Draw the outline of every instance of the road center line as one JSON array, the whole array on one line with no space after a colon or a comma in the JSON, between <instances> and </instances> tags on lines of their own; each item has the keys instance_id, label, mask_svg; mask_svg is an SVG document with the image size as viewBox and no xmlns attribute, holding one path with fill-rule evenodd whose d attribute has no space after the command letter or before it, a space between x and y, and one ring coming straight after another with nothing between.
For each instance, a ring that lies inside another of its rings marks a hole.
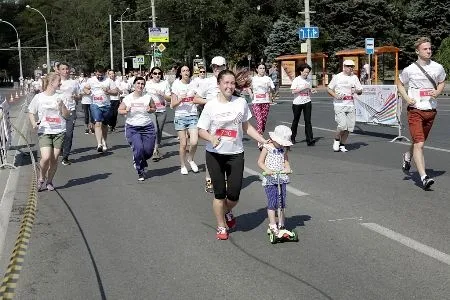
<instances>
[{"instance_id":1,"label":"road center line","mask_svg":"<svg viewBox=\"0 0 450 300\"><path fill-rule=\"evenodd\" d=\"M450 150L448 149L436 147L428 146L424 146L424 148L432 150L450 153ZM324 131L331 132L336 132L336 130L332 129L317 127L313 126L312 128ZM405 145L410 146L411 144L412 143L408 142L397 141L396 143ZM364 134L352 133L349 134L352 135L359 135L364 136ZM290 124L292 123L283 121L279 123L287 124L292 125ZM298 125L304 127L303 123Z\"/></svg>"},{"instance_id":2,"label":"road center line","mask_svg":"<svg viewBox=\"0 0 450 300\"><path fill-rule=\"evenodd\" d=\"M400 243L416 251L426 255L450 266L450 255L447 254L407 237L375 223L361 223L361 225L388 238Z\"/></svg>"}]
</instances>

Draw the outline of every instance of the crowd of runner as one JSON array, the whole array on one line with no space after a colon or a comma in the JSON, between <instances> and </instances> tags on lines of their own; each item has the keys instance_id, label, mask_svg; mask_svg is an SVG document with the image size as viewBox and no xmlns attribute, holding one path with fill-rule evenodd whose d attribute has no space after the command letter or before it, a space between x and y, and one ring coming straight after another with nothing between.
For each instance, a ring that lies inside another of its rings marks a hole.
<instances>
[{"instance_id":1,"label":"crowd of runner","mask_svg":"<svg viewBox=\"0 0 450 300\"><path fill-rule=\"evenodd\" d=\"M275 62L266 74L266 65L262 63L257 66L255 76L248 69L234 73L227 69L226 59L218 55L211 60L212 77L206 77L206 66L200 66L198 76L193 79L191 67L187 64L178 66L175 73L165 77L162 68L154 67L148 72L132 72L126 76L98 66L93 74L82 74L77 78L71 78L68 63L59 63L53 72L38 80L26 84L36 93L29 106L29 114L32 127L38 131L41 160L38 184L39 190L54 190L53 180L58 164L58 156L62 156L61 163L66 166L71 164L70 156L76 118L76 104L81 101L84 114L85 134L94 134L93 148L100 153L108 151L108 133L116 130L118 114L125 116L125 137L132 150L134 167L139 181L144 181L149 158L157 161L164 157L160 149L163 131L169 106L174 112L174 126L179 144L180 175L188 175L190 170L195 173L199 172L195 157L199 138L206 140L206 160L205 191L213 193L213 209L217 223L217 239L227 239L230 230L236 226L236 220L232 212L239 199L244 169L244 156L243 135L247 134L256 141L261 153L258 164L265 175L263 182L268 200L269 230L275 234L285 225L282 218L276 223L275 214L278 204L284 209L289 169L287 152L292 144L296 143L297 129L300 116L303 110L305 123L305 135L308 146L314 146L316 141L313 137L311 118L312 105L311 94L315 92L308 78L312 66L303 63L297 68L298 75L291 84L293 120L291 127L279 126L269 133L270 139L263 137L269 112L278 92L279 76ZM408 105L408 119L412 140L411 150L402 156L402 170L409 172L412 158L422 179L424 189L428 189L435 181L425 173L423 148L436 114L436 99L442 92L446 75L442 66L431 60L431 45L428 38L420 38L416 44L417 61L404 70L400 76L398 85L399 93ZM355 125L354 96L362 94L363 88L358 78L353 72L354 64L353 60L344 60L342 72L334 76L328 86L328 92L333 100L337 131L331 149L336 152L348 152L345 144ZM277 203L275 172L284 172L281 182L282 202ZM249 122L253 115L256 120L256 129Z\"/></svg>"}]
</instances>

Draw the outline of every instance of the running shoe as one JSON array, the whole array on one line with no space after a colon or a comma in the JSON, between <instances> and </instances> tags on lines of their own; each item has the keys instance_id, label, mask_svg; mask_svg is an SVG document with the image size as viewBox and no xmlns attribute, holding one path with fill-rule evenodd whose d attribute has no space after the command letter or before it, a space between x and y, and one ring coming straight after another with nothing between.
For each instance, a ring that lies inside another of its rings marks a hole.
<instances>
[{"instance_id":1,"label":"running shoe","mask_svg":"<svg viewBox=\"0 0 450 300\"><path fill-rule=\"evenodd\" d=\"M63 158L61 163L66 166L69 165L73 164L72 163L68 158Z\"/></svg>"},{"instance_id":2,"label":"running shoe","mask_svg":"<svg viewBox=\"0 0 450 300\"><path fill-rule=\"evenodd\" d=\"M216 238L219 240L227 240L229 235L227 229L224 227L217 227Z\"/></svg>"},{"instance_id":3,"label":"running shoe","mask_svg":"<svg viewBox=\"0 0 450 300\"><path fill-rule=\"evenodd\" d=\"M406 157L407 153L403 153L402 160L402 168L403 172L407 173L407 171L408 173L411 167L411 163L410 159L409 162Z\"/></svg>"},{"instance_id":4,"label":"running shoe","mask_svg":"<svg viewBox=\"0 0 450 300\"><path fill-rule=\"evenodd\" d=\"M184 175L188 175L188 171L186 167L184 166L182 166L180 172L181 170L181 174Z\"/></svg>"},{"instance_id":5,"label":"running shoe","mask_svg":"<svg viewBox=\"0 0 450 300\"><path fill-rule=\"evenodd\" d=\"M106 152L108 149L105 143L104 145L103 143L102 148L103 152Z\"/></svg>"},{"instance_id":6,"label":"running shoe","mask_svg":"<svg viewBox=\"0 0 450 300\"><path fill-rule=\"evenodd\" d=\"M274 235L278 237L279 235L280 229L276 227L278 226L276 225L269 225L267 232L268 234L272 233Z\"/></svg>"},{"instance_id":7,"label":"running shoe","mask_svg":"<svg viewBox=\"0 0 450 300\"><path fill-rule=\"evenodd\" d=\"M334 152L339 152L340 150L340 141L336 140L335 139L333 143L333 147L332 147Z\"/></svg>"},{"instance_id":8,"label":"running shoe","mask_svg":"<svg viewBox=\"0 0 450 300\"><path fill-rule=\"evenodd\" d=\"M97 150L100 154L101 153L103 152L103 145L99 144L101 145L98 145Z\"/></svg>"},{"instance_id":9,"label":"running shoe","mask_svg":"<svg viewBox=\"0 0 450 300\"><path fill-rule=\"evenodd\" d=\"M210 178L209 178L205 180L205 192L209 193L213 193L214 189L213 191L213 187L212 182Z\"/></svg>"},{"instance_id":10,"label":"running shoe","mask_svg":"<svg viewBox=\"0 0 450 300\"><path fill-rule=\"evenodd\" d=\"M144 181L145 180L145 176L144 173L140 173L138 176L138 181Z\"/></svg>"},{"instance_id":11,"label":"running shoe","mask_svg":"<svg viewBox=\"0 0 450 300\"><path fill-rule=\"evenodd\" d=\"M199 171L198 167L194 161L192 160L190 161L189 162L189 163L193 172L196 173L200 172Z\"/></svg>"},{"instance_id":12,"label":"running shoe","mask_svg":"<svg viewBox=\"0 0 450 300\"><path fill-rule=\"evenodd\" d=\"M155 162L159 160L160 160L161 156L160 155L159 149L158 149L154 151L152 156L152 160Z\"/></svg>"},{"instance_id":13,"label":"running shoe","mask_svg":"<svg viewBox=\"0 0 450 300\"><path fill-rule=\"evenodd\" d=\"M225 218L226 222L227 225L230 230L235 228L236 226L236 219L233 214L231 210L229 212L225 214Z\"/></svg>"},{"instance_id":14,"label":"running shoe","mask_svg":"<svg viewBox=\"0 0 450 300\"><path fill-rule=\"evenodd\" d=\"M340 145L339 147L339 151L342 152L348 152L348 151L345 146L346 145Z\"/></svg>"},{"instance_id":15,"label":"running shoe","mask_svg":"<svg viewBox=\"0 0 450 300\"><path fill-rule=\"evenodd\" d=\"M37 191L39 192L44 190L45 185L45 181L43 180L39 180L37 183Z\"/></svg>"},{"instance_id":16,"label":"running shoe","mask_svg":"<svg viewBox=\"0 0 450 300\"><path fill-rule=\"evenodd\" d=\"M423 189L425 190L429 190L429 189L434 183L435 182L434 179L429 177L430 176L425 176L425 177L422 181L423 185Z\"/></svg>"},{"instance_id":17,"label":"running shoe","mask_svg":"<svg viewBox=\"0 0 450 300\"><path fill-rule=\"evenodd\" d=\"M85 134L89 134L89 129L85 129Z\"/></svg>"},{"instance_id":18,"label":"running shoe","mask_svg":"<svg viewBox=\"0 0 450 300\"><path fill-rule=\"evenodd\" d=\"M90 134L95 134L95 131L92 127L90 130Z\"/></svg>"},{"instance_id":19,"label":"running shoe","mask_svg":"<svg viewBox=\"0 0 450 300\"><path fill-rule=\"evenodd\" d=\"M55 189L52 183L50 182L48 182L46 186L48 191L54 191Z\"/></svg>"}]
</instances>

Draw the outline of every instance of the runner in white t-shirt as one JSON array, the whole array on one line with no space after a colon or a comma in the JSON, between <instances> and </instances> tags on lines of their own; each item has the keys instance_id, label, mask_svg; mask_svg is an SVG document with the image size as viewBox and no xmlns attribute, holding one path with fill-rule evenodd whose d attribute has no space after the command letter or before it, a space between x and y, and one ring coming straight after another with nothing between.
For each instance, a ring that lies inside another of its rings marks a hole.
<instances>
[{"instance_id":1,"label":"runner in white t-shirt","mask_svg":"<svg viewBox=\"0 0 450 300\"><path fill-rule=\"evenodd\" d=\"M84 93L92 95L93 102L90 107L95 123L95 133L97 144L97 151L101 153L107 150L107 137L108 129L107 125L111 114L110 105L110 95L117 95L118 91L115 82L105 76L105 71L103 67L100 66L96 68L95 77L89 78L84 88Z\"/></svg>"},{"instance_id":2,"label":"runner in white t-shirt","mask_svg":"<svg viewBox=\"0 0 450 300\"><path fill-rule=\"evenodd\" d=\"M346 152L348 151L345 146L349 133L353 132L356 120L355 113L354 98L354 94L358 95L362 94L362 86L357 76L353 74L353 70L356 64L351 60L345 60L343 63L343 71L340 73L334 76L328 86L328 94L334 98L334 105L335 119L337 123L337 130L333 146L333 150L336 152Z\"/></svg>"},{"instance_id":3,"label":"runner in white t-shirt","mask_svg":"<svg viewBox=\"0 0 450 300\"><path fill-rule=\"evenodd\" d=\"M311 120L312 105L311 98L311 93L317 92L313 89L312 89L310 81L306 80L312 68L307 64L300 64L297 70L300 75L293 80L291 87L292 93L295 97L292 105L292 109L294 116L291 126L292 135L291 136L291 141L294 145L296 141L297 129L302 110L304 113L304 117L305 133L306 141L308 146L315 146L315 141L313 135Z\"/></svg>"},{"instance_id":4,"label":"runner in white t-shirt","mask_svg":"<svg viewBox=\"0 0 450 300\"><path fill-rule=\"evenodd\" d=\"M185 164L186 160L190 164L192 171L195 173L199 172L198 167L194 161L194 158L197 147L198 139L198 133L197 124L198 120L197 111L197 107L194 101L195 90L190 85L191 70L189 66L185 65L181 65L177 71L176 78L179 79L172 84L172 97L170 107L175 110L174 122L174 126L179 138L179 154L181 167L180 171L182 175L187 175L188 171ZM186 158L187 137L187 133L189 133L189 156Z\"/></svg>"},{"instance_id":5,"label":"runner in white t-shirt","mask_svg":"<svg viewBox=\"0 0 450 300\"><path fill-rule=\"evenodd\" d=\"M118 86L120 82L116 77L114 70L108 70L108 77L115 83L117 90L118 93L113 95L112 93L110 96L110 110L111 108L110 118L108 122L108 125L111 132L114 132L116 129L118 113L118 108L120 104L120 98Z\"/></svg>"},{"instance_id":6,"label":"runner in white t-shirt","mask_svg":"<svg viewBox=\"0 0 450 300\"><path fill-rule=\"evenodd\" d=\"M426 172L424 154L424 145L432 126L437 113L436 109L437 105L436 99L442 92L445 86L445 82L446 74L443 66L431 60L432 52L430 38L422 37L416 41L415 46L418 57L417 61L405 68L401 74L397 83L399 93L408 105L407 111L409 128L412 139L412 142L409 151L403 154L402 161L402 167L403 171L409 174L411 158L413 157L424 188L427 191L434 182L434 179L428 176ZM408 89L407 93L404 85L408 85Z\"/></svg>"},{"instance_id":7,"label":"runner in white t-shirt","mask_svg":"<svg viewBox=\"0 0 450 300\"><path fill-rule=\"evenodd\" d=\"M223 70L218 75L219 94L213 99L206 104L198 123L199 133L200 137L207 141L206 150L206 163L210 172L214 190L213 209L217 222L217 229L216 238L222 240L228 239L228 231L236 225L236 221L231 211L236 205L241 192L244 166L244 149L242 141L244 132L245 133L262 144L267 142L255 129L252 125L248 122L252 115L245 99L241 97L233 96L235 89L235 77L234 73L228 70Z\"/></svg>"},{"instance_id":8,"label":"runner in white t-shirt","mask_svg":"<svg viewBox=\"0 0 450 300\"><path fill-rule=\"evenodd\" d=\"M87 83L87 76L82 76L84 77L79 77L83 79L80 82L80 87L81 103L84 114L85 134L90 134L88 133L94 134L94 120L90 111L90 106L92 103L92 98L90 94L85 94L85 90L84 89Z\"/></svg>"},{"instance_id":9,"label":"runner in white t-shirt","mask_svg":"<svg viewBox=\"0 0 450 300\"><path fill-rule=\"evenodd\" d=\"M73 135L77 116L76 111L76 106L77 102L80 98L80 91L79 82L75 80L69 78L70 68L68 64L64 62L60 62L57 67L58 71L61 77L61 86L57 92L62 94L67 108L70 112L70 116L66 120L66 128L63 151L62 156L62 165L70 165L69 155L72 147Z\"/></svg>"},{"instance_id":10,"label":"runner in white t-shirt","mask_svg":"<svg viewBox=\"0 0 450 300\"><path fill-rule=\"evenodd\" d=\"M257 67L257 75L252 78L252 87L253 95L252 108L256 121L256 128L259 133L262 134L264 133L267 120L269 112L273 92L275 88L274 84L271 78L265 75L266 66L261 62ZM261 149L262 145L258 144L258 148Z\"/></svg>"},{"instance_id":11,"label":"runner in white t-shirt","mask_svg":"<svg viewBox=\"0 0 450 300\"><path fill-rule=\"evenodd\" d=\"M169 84L165 79L164 81L164 75L162 69L159 67L153 67L150 72L149 79L146 83L145 89L147 93L151 96L156 106L156 112L151 116L153 117L157 132L157 136L156 143L154 151L152 158L153 161L157 161L161 158L161 154L159 150L161 146L162 134L166 119L167 115L166 110L167 103L171 101L171 92Z\"/></svg>"},{"instance_id":12,"label":"runner in white t-shirt","mask_svg":"<svg viewBox=\"0 0 450 300\"><path fill-rule=\"evenodd\" d=\"M155 127L152 120L151 115L157 110L150 94L144 94L145 80L143 77L137 76L134 81L134 92L133 92L125 97L120 105L118 110L119 114L126 115L125 133L127 140L130 145L133 152L133 158L134 166L138 174L138 180L141 181L145 180L145 169L148 165L147 160L152 156L154 149L156 136L155 131Z\"/></svg>"},{"instance_id":13,"label":"runner in white t-shirt","mask_svg":"<svg viewBox=\"0 0 450 300\"><path fill-rule=\"evenodd\" d=\"M29 118L33 129L38 130L40 153L41 158L40 163L38 185L38 191L43 190L46 182L46 188L50 191L54 191L53 180L58 164L58 157L61 152L64 142L66 127L66 123L65 119L69 116L70 112L64 103L62 95L56 92L61 82L61 76L51 71L43 81L43 86L44 92L35 95L28 108Z\"/></svg>"}]
</instances>

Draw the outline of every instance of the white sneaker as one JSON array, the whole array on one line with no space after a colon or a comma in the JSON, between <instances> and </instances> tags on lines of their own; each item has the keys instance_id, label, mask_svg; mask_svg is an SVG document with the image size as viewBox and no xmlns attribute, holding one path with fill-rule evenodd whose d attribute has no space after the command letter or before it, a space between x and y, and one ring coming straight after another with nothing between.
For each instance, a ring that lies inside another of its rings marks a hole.
<instances>
[{"instance_id":1,"label":"white sneaker","mask_svg":"<svg viewBox=\"0 0 450 300\"><path fill-rule=\"evenodd\" d=\"M190 162L189 160L189 163L193 172L195 173L199 172L198 166L196 164L192 159Z\"/></svg>"},{"instance_id":2,"label":"white sneaker","mask_svg":"<svg viewBox=\"0 0 450 300\"><path fill-rule=\"evenodd\" d=\"M333 145L333 149L335 152L339 152L340 150L340 141L334 140Z\"/></svg>"},{"instance_id":3,"label":"white sneaker","mask_svg":"<svg viewBox=\"0 0 450 300\"><path fill-rule=\"evenodd\" d=\"M108 149L106 144L103 144L102 147L103 152L107 151L107 149Z\"/></svg>"},{"instance_id":4,"label":"white sneaker","mask_svg":"<svg viewBox=\"0 0 450 300\"><path fill-rule=\"evenodd\" d=\"M188 175L188 171L186 167L184 166L182 166L181 169L181 174L184 175Z\"/></svg>"},{"instance_id":5,"label":"white sneaker","mask_svg":"<svg viewBox=\"0 0 450 300\"><path fill-rule=\"evenodd\" d=\"M344 145L343 145L339 147L339 151L342 152L348 152L348 151Z\"/></svg>"}]
</instances>

